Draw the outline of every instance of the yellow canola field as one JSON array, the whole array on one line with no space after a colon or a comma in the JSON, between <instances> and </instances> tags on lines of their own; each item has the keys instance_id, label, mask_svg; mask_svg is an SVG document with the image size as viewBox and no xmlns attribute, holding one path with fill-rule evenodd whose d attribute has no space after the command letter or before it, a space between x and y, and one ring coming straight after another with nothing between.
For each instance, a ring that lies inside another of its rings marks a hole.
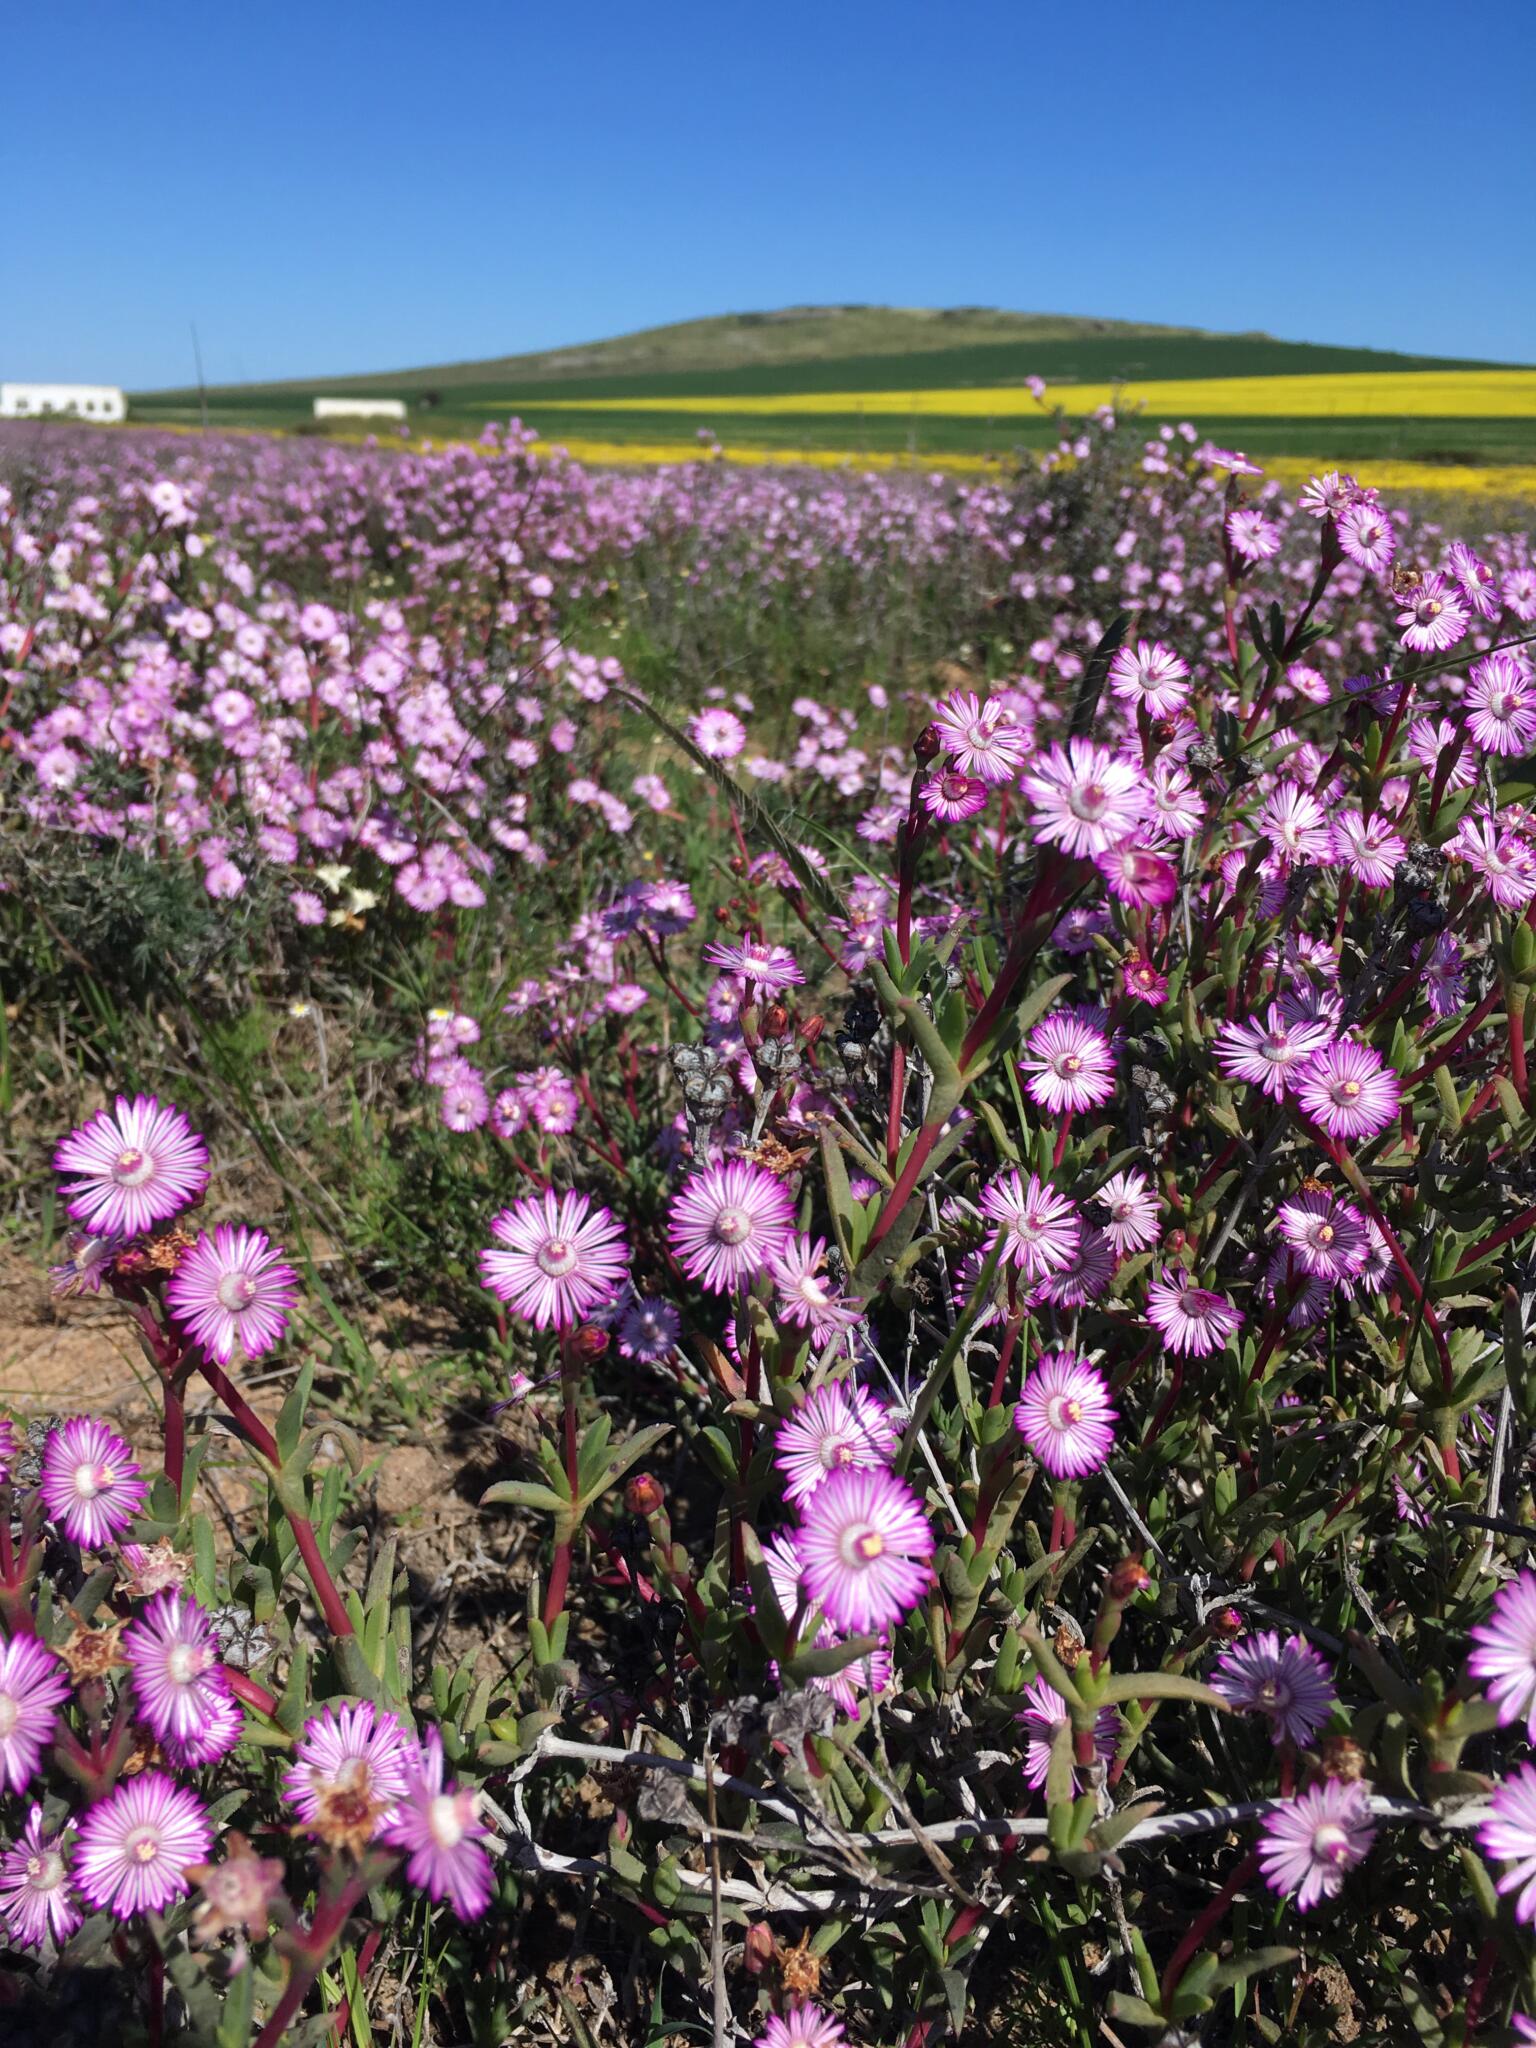
<instances>
[{"instance_id":1,"label":"yellow canola field","mask_svg":"<svg viewBox=\"0 0 1536 2048\"><path fill-rule=\"evenodd\" d=\"M1536 417L1536 369L1510 369L1159 380L1110 384L1063 384L1048 387L1044 404L1084 415L1103 405L1142 405L1155 417L1246 417L1313 418L1346 417L1501 418ZM571 413L637 412L691 416L809 416L847 414L995 419L1037 413L1040 403L1022 386L894 391L788 393L775 395L690 397L653 396L579 400L548 393L548 403Z\"/></svg>"}]
</instances>

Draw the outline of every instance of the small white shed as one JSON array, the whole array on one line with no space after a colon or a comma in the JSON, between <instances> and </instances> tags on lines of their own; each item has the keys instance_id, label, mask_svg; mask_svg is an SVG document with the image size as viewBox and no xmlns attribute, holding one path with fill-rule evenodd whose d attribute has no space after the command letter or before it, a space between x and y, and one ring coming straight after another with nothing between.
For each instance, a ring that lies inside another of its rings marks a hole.
<instances>
[{"instance_id":1,"label":"small white shed","mask_svg":"<svg viewBox=\"0 0 1536 2048\"><path fill-rule=\"evenodd\" d=\"M46 416L73 416L100 422L121 422L126 418L127 406L124 391L119 387L89 384L8 382L0 382L0 418L34 418Z\"/></svg>"},{"instance_id":2,"label":"small white shed","mask_svg":"<svg viewBox=\"0 0 1536 2048\"><path fill-rule=\"evenodd\" d=\"M349 419L382 418L403 421L407 416L406 402L398 398L376 397L316 397L313 402L313 414L316 419Z\"/></svg>"}]
</instances>

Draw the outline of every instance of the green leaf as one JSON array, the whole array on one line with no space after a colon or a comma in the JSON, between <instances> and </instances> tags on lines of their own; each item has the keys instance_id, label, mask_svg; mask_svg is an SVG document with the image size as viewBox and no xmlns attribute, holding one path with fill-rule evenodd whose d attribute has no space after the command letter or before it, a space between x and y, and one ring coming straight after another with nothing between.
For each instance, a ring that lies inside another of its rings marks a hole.
<instances>
[{"instance_id":1,"label":"green leaf","mask_svg":"<svg viewBox=\"0 0 1536 2048\"><path fill-rule=\"evenodd\" d=\"M585 1488L577 1505L578 1515L583 1515L588 1507L645 1457L655 1446L672 1432L673 1424L655 1424L647 1427L626 1438L611 1451L593 1483Z\"/></svg>"},{"instance_id":2,"label":"green leaf","mask_svg":"<svg viewBox=\"0 0 1536 2048\"><path fill-rule=\"evenodd\" d=\"M814 1678L828 1676L870 1656L880 1648L881 1637L863 1635L820 1648L812 1647L797 1651L784 1667L788 1674L798 1682L804 1683Z\"/></svg>"},{"instance_id":3,"label":"green leaf","mask_svg":"<svg viewBox=\"0 0 1536 2048\"><path fill-rule=\"evenodd\" d=\"M1211 1687L1182 1674L1163 1671L1115 1673L1092 1688L1095 1703L1118 1704L1150 1698L1181 1699L1205 1705L1222 1712L1230 1711L1229 1703Z\"/></svg>"},{"instance_id":4,"label":"green leaf","mask_svg":"<svg viewBox=\"0 0 1536 2048\"><path fill-rule=\"evenodd\" d=\"M480 1498L480 1506L503 1504L519 1506L542 1512L559 1513L568 1506L568 1502L550 1488L533 1482L504 1481L493 1484Z\"/></svg>"},{"instance_id":5,"label":"green leaf","mask_svg":"<svg viewBox=\"0 0 1536 2048\"><path fill-rule=\"evenodd\" d=\"M1113 657L1125 641L1132 623L1131 613L1119 612L1099 641L1084 672L1075 695L1068 728L1070 737L1085 737L1092 727Z\"/></svg>"}]
</instances>

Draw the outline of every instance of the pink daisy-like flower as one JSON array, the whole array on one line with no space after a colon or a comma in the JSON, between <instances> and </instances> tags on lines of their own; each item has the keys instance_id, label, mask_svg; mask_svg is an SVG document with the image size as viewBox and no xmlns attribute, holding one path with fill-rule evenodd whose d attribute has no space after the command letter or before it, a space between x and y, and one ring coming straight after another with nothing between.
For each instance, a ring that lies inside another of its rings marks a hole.
<instances>
[{"instance_id":1,"label":"pink daisy-like flower","mask_svg":"<svg viewBox=\"0 0 1536 2048\"><path fill-rule=\"evenodd\" d=\"M1117 1257L1106 1233L1097 1229L1085 1229L1068 1264L1037 1283L1027 1297L1027 1307L1047 1304L1061 1308L1073 1309L1100 1298L1112 1279Z\"/></svg>"},{"instance_id":2,"label":"pink daisy-like flower","mask_svg":"<svg viewBox=\"0 0 1536 2048\"><path fill-rule=\"evenodd\" d=\"M1536 1740L1536 1575L1527 1569L1498 1590L1488 1619L1469 1631L1476 1646L1467 1663L1472 1676L1484 1685L1496 1705L1501 1726L1525 1719L1529 1736Z\"/></svg>"},{"instance_id":3,"label":"pink daisy-like flower","mask_svg":"<svg viewBox=\"0 0 1536 2048\"><path fill-rule=\"evenodd\" d=\"M1281 1204L1278 1213L1279 1233L1306 1272L1331 1282L1363 1271L1370 1255L1370 1241L1362 1213L1352 1205L1325 1191L1309 1190Z\"/></svg>"},{"instance_id":4,"label":"pink daisy-like flower","mask_svg":"<svg viewBox=\"0 0 1536 2048\"><path fill-rule=\"evenodd\" d=\"M1514 1914L1519 1923L1536 1923L1536 1768L1527 1762L1497 1785L1491 1797L1491 1815L1478 1830L1478 1842L1488 1856L1514 1864L1496 1881L1499 1894L1518 1893Z\"/></svg>"},{"instance_id":5,"label":"pink daisy-like flower","mask_svg":"<svg viewBox=\"0 0 1536 2048\"><path fill-rule=\"evenodd\" d=\"M795 2002L784 2015L774 2015L767 2020L764 2030L756 2039L754 2048L844 2048L845 2032L843 2023L817 2004L801 1999Z\"/></svg>"},{"instance_id":6,"label":"pink daisy-like flower","mask_svg":"<svg viewBox=\"0 0 1536 2048\"><path fill-rule=\"evenodd\" d=\"M746 938L735 945L718 942L705 946L703 958L721 973L742 980L750 986L755 1000L766 1000L804 982L805 976L789 948Z\"/></svg>"},{"instance_id":7,"label":"pink daisy-like flower","mask_svg":"<svg viewBox=\"0 0 1536 2048\"><path fill-rule=\"evenodd\" d=\"M1468 714L1468 734L1479 748L1502 755L1527 754L1536 740L1536 683L1520 662L1507 652L1494 652L1471 666L1463 702Z\"/></svg>"},{"instance_id":8,"label":"pink daisy-like flower","mask_svg":"<svg viewBox=\"0 0 1536 2048\"><path fill-rule=\"evenodd\" d=\"M1462 597L1470 609L1485 619L1495 619L1502 610L1497 580L1492 569L1464 542L1454 540L1447 549L1448 564L1459 586Z\"/></svg>"},{"instance_id":9,"label":"pink daisy-like flower","mask_svg":"<svg viewBox=\"0 0 1536 2048\"><path fill-rule=\"evenodd\" d=\"M1113 695L1133 705L1142 704L1153 718L1168 718L1188 700L1190 669L1177 653L1163 642L1139 640L1133 649L1121 647L1112 658L1108 672L1108 683Z\"/></svg>"},{"instance_id":10,"label":"pink daisy-like flower","mask_svg":"<svg viewBox=\"0 0 1536 2048\"><path fill-rule=\"evenodd\" d=\"M1255 1018L1242 1023L1223 1023L1217 1030L1215 1045L1216 1062L1226 1077L1260 1087L1265 1095L1277 1100L1283 1097L1290 1075L1306 1065L1331 1042L1333 1027L1323 1020L1289 1019L1278 1004L1271 1005L1262 1024Z\"/></svg>"},{"instance_id":11,"label":"pink daisy-like flower","mask_svg":"<svg viewBox=\"0 0 1536 2048\"><path fill-rule=\"evenodd\" d=\"M35 1773L45 1745L51 1740L58 1717L57 1708L71 1691L63 1661L35 1637L17 1635L0 1647L0 1787L20 1792Z\"/></svg>"},{"instance_id":12,"label":"pink daisy-like flower","mask_svg":"<svg viewBox=\"0 0 1536 2048\"><path fill-rule=\"evenodd\" d=\"M828 1247L825 1240L798 1236L771 1259L770 1267L777 1291L777 1307L784 1320L810 1330L814 1343L824 1345L859 1322L861 1309L838 1292L826 1274Z\"/></svg>"},{"instance_id":13,"label":"pink daisy-like flower","mask_svg":"<svg viewBox=\"0 0 1536 2048\"><path fill-rule=\"evenodd\" d=\"M851 1718L859 1714L861 1695L879 1696L891 1688L893 1666L889 1642L881 1642L875 1649L830 1673L817 1675L808 1681L810 1689L828 1692L841 1711ZM789 1621L809 1603L795 1537L781 1535L770 1538L763 1546L763 1556L781 1612ZM838 1630L825 1621L816 1630L815 1648L833 1648L846 1640Z\"/></svg>"},{"instance_id":14,"label":"pink daisy-like flower","mask_svg":"<svg viewBox=\"0 0 1536 2048\"><path fill-rule=\"evenodd\" d=\"M238 1346L250 1360L270 1352L281 1340L298 1293L298 1275L262 1230L222 1224L203 1234L181 1260L167 1288L168 1304L188 1333L220 1362L230 1362Z\"/></svg>"},{"instance_id":15,"label":"pink daisy-like flower","mask_svg":"<svg viewBox=\"0 0 1536 2048\"><path fill-rule=\"evenodd\" d=\"M1255 506L1239 506L1229 513L1225 523L1226 534L1233 553L1250 564L1273 558L1280 550L1282 539L1279 527Z\"/></svg>"},{"instance_id":16,"label":"pink daisy-like flower","mask_svg":"<svg viewBox=\"0 0 1536 2048\"><path fill-rule=\"evenodd\" d=\"M681 1329L681 1316L672 1304L662 1299L643 1297L636 1299L625 1311L619 1322L617 1331L618 1349L622 1356L647 1364L659 1363L669 1357L676 1348Z\"/></svg>"},{"instance_id":17,"label":"pink daisy-like flower","mask_svg":"<svg viewBox=\"0 0 1536 2048\"><path fill-rule=\"evenodd\" d=\"M1126 960L1121 971L1122 990L1126 997L1155 1006L1160 1004L1166 999L1168 991L1168 978L1148 959L1142 955Z\"/></svg>"},{"instance_id":18,"label":"pink daisy-like flower","mask_svg":"<svg viewBox=\"0 0 1536 2048\"><path fill-rule=\"evenodd\" d=\"M1045 1018L1030 1034L1027 1052L1019 1061L1020 1070L1027 1075L1026 1091L1033 1101L1054 1115L1081 1111L1110 1100L1115 1092L1114 1060L1108 1037L1078 1016L1065 1011Z\"/></svg>"},{"instance_id":19,"label":"pink daisy-like flower","mask_svg":"<svg viewBox=\"0 0 1536 2048\"><path fill-rule=\"evenodd\" d=\"M1179 871L1166 854L1148 846L1127 840L1093 856L1095 866L1105 879L1111 894L1120 901L1142 908L1171 902L1177 892Z\"/></svg>"},{"instance_id":20,"label":"pink daisy-like flower","mask_svg":"<svg viewBox=\"0 0 1536 2048\"><path fill-rule=\"evenodd\" d=\"M1300 1330L1312 1327L1327 1315L1333 1286L1338 1285L1347 1293L1352 1292L1350 1275L1331 1280L1307 1271L1294 1251L1282 1243L1274 1248L1266 1264L1264 1278L1264 1297L1273 1305L1283 1297L1287 1301L1285 1320L1288 1328Z\"/></svg>"},{"instance_id":21,"label":"pink daisy-like flower","mask_svg":"<svg viewBox=\"0 0 1536 2048\"><path fill-rule=\"evenodd\" d=\"M394 1805L406 1792L412 1739L397 1716L366 1701L326 1708L306 1722L294 1751L295 1762L284 1772L284 1794L304 1822L315 1820L326 1795L349 1793L381 1808L375 1831L391 1816Z\"/></svg>"},{"instance_id":22,"label":"pink daisy-like flower","mask_svg":"<svg viewBox=\"0 0 1536 2048\"><path fill-rule=\"evenodd\" d=\"M1080 1478L1101 1469L1113 1446L1116 1415L1105 1376L1073 1351L1060 1350L1045 1353L1028 1375L1013 1416L1014 1427L1047 1471L1057 1478Z\"/></svg>"},{"instance_id":23,"label":"pink daisy-like flower","mask_svg":"<svg viewBox=\"0 0 1536 2048\"><path fill-rule=\"evenodd\" d=\"M1066 1704L1045 1679L1036 1679L1024 1689L1025 1707L1014 1716L1026 1735L1024 1774L1027 1785L1038 1791L1046 1786L1057 1732L1068 1717ZM1108 1764L1115 1755L1120 1729L1119 1716L1113 1708L1102 1708L1096 1713L1092 1733L1096 1761ZM1080 1786L1075 1766L1071 1777L1074 1798Z\"/></svg>"},{"instance_id":24,"label":"pink daisy-like flower","mask_svg":"<svg viewBox=\"0 0 1536 2048\"><path fill-rule=\"evenodd\" d=\"M8 1478L19 1451L20 1441L9 1418L0 1416L0 1485Z\"/></svg>"},{"instance_id":25,"label":"pink daisy-like flower","mask_svg":"<svg viewBox=\"0 0 1536 2048\"><path fill-rule=\"evenodd\" d=\"M1331 853L1331 835L1326 814L1315 796L1295 783L1283 782L1266 800L1258 819L1259 830L1277 851L1293 862L1325 860Z\"/></svg>"},{"instance_id":26,"label":"pink daisy-like flower","mask_svg":"<svg viewBox=\"0 0 1536 2048\"><path fill-rule=\"evenodd\" d=\"M729 710L717 707L704 710L693 718L689 729L691 738L700 751L711 759L730 760L740 754L746 745L747 733L742 721Z\"/></svg>"},{"instance_id":27,"label":"pink daisy-like flower","mask_svg":"<svg viewBox=\"0 0 1536 2048\"><path fill-rule=\"evenodd\" d=\"M103 1236L81 1231L71 1231L66 1240L66 1258L50 1268L51 1290L57 1298L71 1298L87 1293L97 1294L126 1240L117 1236Z\"/></svg>"},{"instance_id":28,"label":"pink daisy-like flower","mask_svg":"<svg viewBox=\"0 0 1536 2048\"><path fill-rule=\"evenodd\" d=\"M833 1472L849 1467L887 1467L895 1455L900 1437L884 1405L859 1385L843 1380L825 1384L811 1393L801 1408L777 1428L773 1461L784 1475L786 1499L798 1505L809 1499Z\"/></svg>"},{"instance_id":29,"label":"pink daisy-like flower","mask_svg":"<svg viewBox=\"0 0 1536 2048\"><path fill-rule=\"evenodd\" d=\"M489 1227L499 1243L479 1253L483 1284L536 1328L567 1328L615 1298L628 1267L628 1244L608 1208L594 1207L590 1196L574 1189L560 1196L548 1188L540 1197L525 1196L495 1217Z\"/></svg>"},{"instance_id":30,"label":"pink daisy-like flower","mask_svg":"<svg viewBox=\"0 0 1536 2048\"><path fill-rule=\"evenodd\" d=\"M1298 509L1319 520L1331 517L1336 519L1355 502L1359 488L1353 476L1335 471L1310 478L1298 496Z\"/></svg>"},{"instance_id":31,"label":"pink daisy-like flower","mask_svg":"<svg viewBox=\"0 0 1536 2048\"><path fill-rule=\"evenodd\" d=\"M1486 812L1480 816L1464 816L1446 850L1482 876L1492 902L1504 909L1522 909L1536 893L1536 850L1516 832L1505 829L1495 814Z\"/></svg>"},{"instance_id":32,"label":"pink daisy-like flower","mask_svg":"<svg viewBox=\"0 0 1536 2048\"><path fill-rule=\"evenodd\" d=\"M1444 787L1451 791L1470 788L1477 779L1476 750L1460 743L1459 727L1448 718L1421 718L1408 727L1407 740L1408 752L1423 768L1432 781L1438 776L1443 758L1451 757L1444 779Z\"/></svg>"},{"instance_id":33,"label":"pink daisy-like flower","mask_svg":"<svg viewBox=\"0 0 1536 2048\"><path fill-rule=\"evenodd\" d=\"M737 1285L754 1277L787 1249L793 1230L794 1204L786 1187L773 1175L752 1162L735 1160L706 1167L688 1179L670 1207L668 1229L670 1243L689 1278L711 1293L730 1293Z\"/></svg>"},{"instance_id":34,"label":"pink daisy-like flower","mask_svg":"<svg viewBox=\"0 0 1536 2048\"><path fill-rule=\"evenodd\" d=\"M201 1196L209 1179L206 1145L179 1109L144 1094L132 1100L118 1096L115 1111L102 1111L60 1143L53 1158L56 1171L80 1176L62 1184L70 1215L99 1234L135 1235L178 1213Z\"/></svg>"},{"instance_id":35,"label":"pink daisy-like flower","mask_svg":"<svg viewBox=\"0 0 1536 2048\"><path fill-rule=\"evenodd\" d=\"M1106 1180L1092 1199L1103 1206L1107 1214L1104 1232L1116 1253L1123 1255L1149 1248L1157 1240L1159 1204L1146 1175L1138 1169L1127 1169Z\"/></svg>"},{"instance_id":36,"label":"pink daisy-like flower","mask_svg":"<svg viewBox=\"0 0 1536 2048\"><path fill-rule=\"evenodd\" d=\"M1338 1041L1322 1050L1297 1076L1293 1085L1300 1107L1332 1137L1353 1140L1369 1138L1385 1128L1398 1113L1400 1093L1398 1076L1372 1047L1349 1041Z\"/></svg>"},{"instance_id":37,"label":"pink daisy-like flower","mask_svg":"<svg viewBox=\"0 0 1536 2048\"><path fill-rule=\"evenodd\" d=\"M1073 738L1064 746L1057 742L1040 762L1021 777L1022 786L1036 813L1036 832L1042 840L1059 844L1067 854L1092 856L1131 836L1143 817L1147 799L1143 772L1138 765L1085 738Z\"/></svg>"},{"instance_id":38,"label":"pink daisy-like flower","mask_svg":"<svg viewBox=\"0 0 1536 2048\"><path fill-rule=\"evenodd\" d=\"M48 1432L42 1456L40 1485L46 1513L82 1548L98 1550L129 1527L147 1495L147 1487L127 1444L96 1418L75 1417Z\"/></svg>"},{"instance_id":39,"label":"pink daisy-like flower","mask_svg":"<svg viewBox=\"0 0 1536 2048\"><path fill-rule=\"evenodd\" d=\"M1393 828L1391 820L1378 811L1369 820L1353 810L1345 809L1332 822L1330 835L1332 860L1342 866L1366 887L1382 888L1391 885L1397 867L1406 854L1406 842Z\"/></svg>"},{"instance_id":40,"label":"pink daisy-like flower","mask_svg":"<svg viewBox=\"0 0 1536 2048\"><path fill-rule=\"evenodd\" d=\"M1364 1860L1376 1835L1367 1789L1361 1782L1326 1779L1269 1813L1262 1824L1257 1853L1267 1884L1276 1892L1294 1898L1299 1912L1339 1893L1347 1871Z\"/></svg>"},{"instance_id":41,"label":"pink daisy-like flower","mask_svg":"<svg viewBox=\"0 0 1536 2048\"><path fill-rule=\"evenodd\" d=\"M932 1530L917 1496L902 1478L883 1468L847 1466L830 1473L807 1500L797 1544L806 1589L833 1626L850 1634L879 1633L896 1623L918 1602L931 1580L931 1559L935 1546Z\"/></svg>"},{"instance_id":42,"label":"pink daisy-like flower","mask_svg":"<svg viewBox=\"0 0 1536 2048\"><path fill-rule=\"evenodd\" d=\"M1028 1280L1037 1281L1065 1267L1078 1247L1082 1224L1075 1206L1053 1186L1032 1174L1027 1185L1015 1169L985 1188L979 1204L983 1214L1003 1227L1006 1259L1020 1268Z\"/></svg>"},{"instance_id":43,"label":"pink daisy-like flower","mask_svg":"<svg viewBox=\"0 0 1536 2048\"><path fill-rule=\"evenodd\" d=\"M1148 1288L1147 1314L1168 1350L1201 1358L1221 1350L1244 1318L1222 1294L1195 1286L1181 1270L1167 1271Z\"/></svg>"},{"instance_id":44,"label":"pink daisy-like flower","mask_svg":"<svg viewBox=\"0 0 1536 2048\"><path fill-rule=\"evenodd\" d=\"M1397 618L1404 646L1418 652L1442 652L1457 644L1464 636L1470 623L1467 609L1459 591L1439 572L1429 572L1402 599Z\"/></svg>"},{"instance_id":45,"label":"pink daisy-like flower","mask_svg":"<svg viewBox=\"0 0 1536 2048\"><path fill-rule=\"evenodd\" d=\"M143 1911L161 1912L191 1889L186 1870L209 1859L214 1835L203 1805L195 1795L159 1771L149 1771L121 1783L81 1819L73 1863L74 1880L91 1906L125 1920Z\"/></svg>"},{"instance_id":46,"label":"pink daisy-like flower","mask_svg":"<svg viewBox=\"0 0 1536 2048\"><path fill-rule=\"evenodd\" d=\"M970 777L954 767L927 776L918 787L919 801L932 817L943 823L961 822L985 809L988 801L988 784L979 777Z\"/></svg>"},{"instance_id":47,"label":"pink daisy-like flower","mask_svg":"<svg viewBox=\"0 0 1536 2048\"><path fill-rule=\"evenodd\" d=\"M973 692L956 692L939 704L933 723L955 769L988 784L1010 782L1023 765L1027 755L1027 738L1000 703L991 700L984 707Z\"/></svg>"},{"instance_id":48,"label":"pink daisy-like flower","mask_svg":"<svg viewBox=\"0 0 1536 2048\"><path fill-rule=\"evenodd\" d=\"M44 1807L33 1803L23 1832L0 1857L0 1926L12 1946L23 1951L38 1951L49 1938L59 1948L81 1924L84 1916L69 1876L67 1859L73 1836L72 1824L51 1835L44 1830Z\"/></svg>"},{"instance_id":49,"label":"pink daisy-like flower","mask_svg":"<svg viewBox=\"0 0 1536 2048\"><path fill-rule=\"evenodd\" d=\"M1373 499L1363 499L1348 507L1339 517L1337 528L1340 548L1347 558L1363 569L1379 574L1391 566L1396 550L1396 537L1390 518Z\"/></svg>"},{"instance_id":50,"label":"pink daisy-like flower","mask_svg":"<svg viewBox=\"0 0 1536 2048\"><path fill-rule=\"evenodd\" d=\"M189 1768L209 1763L226 1754L239 1738L242 1722L207 1614L189 1593L173 1588L158 1594L126 1629L122 1649L132 1671L137 1710L173 1763Z\"/></svg>"},{"instance_id":51,"label":"pink daisy-like flower","mask_svg":"<svg viewBox=\"0 0 1536 2048\"><path fill-rule=\"evenodd\" d=\"M1324 1662L1300 1635L1293 1634L1283 1644L1277 1632L1271 1631L1250 1637L1222 1652L1210 1683L1234 1709L1261 1712L1269 1718L1272 1739L1277 1746L1286 1741L1303 1748L1328 1720L1338 1698Z\"/></svg>"},{"instance_id":52,"label":"pink daisy-like flower","mask_svg":"<svg viewBox=\"0 0 1536 2048\"><path fill-rule=\"evenodd\" d=\"M475 1921L485 1912L493 1890L493 1870L483 1845L490 1832L478 1818L478 1795L468 1787L445 1783L443 1750L438 1730L430 1727L416 1754L407 1756L405 1788L391 1818L381 1831L381 1838L406 1852L406 1876L436 1901L446 1901L461 1922Z\"/></svg>"}]
</instances>

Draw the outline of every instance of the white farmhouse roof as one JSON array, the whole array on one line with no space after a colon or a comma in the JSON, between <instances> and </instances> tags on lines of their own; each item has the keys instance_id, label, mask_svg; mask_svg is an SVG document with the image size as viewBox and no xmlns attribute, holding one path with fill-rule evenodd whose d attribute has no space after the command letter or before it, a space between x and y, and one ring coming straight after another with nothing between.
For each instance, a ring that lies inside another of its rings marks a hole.
<instances>
[{"instance_id":1,"label":"white farmhouse roof","mask_svg":"<svg viewBox=\"0 0 1536 2048\"><path fill-rule=\"evenodd\" d=\"M115 386L79 383L0 381L0 417L14 418L65 415L101 421L120 421L126 418L127 408L124 390Z\"/></svg>"},{"instance_id":2,"label":"white farmhouse roof","mask_svg":"<svg viewBox=\"0 0 1536 2048\"><path fill-rule=\"evenodd\" d=\"M401 399L384 397L316 397L313 402L313 411L315 419L334 418L385 418L403 420L407 417L406 403Z\"/></svg>"}]
</instances>

